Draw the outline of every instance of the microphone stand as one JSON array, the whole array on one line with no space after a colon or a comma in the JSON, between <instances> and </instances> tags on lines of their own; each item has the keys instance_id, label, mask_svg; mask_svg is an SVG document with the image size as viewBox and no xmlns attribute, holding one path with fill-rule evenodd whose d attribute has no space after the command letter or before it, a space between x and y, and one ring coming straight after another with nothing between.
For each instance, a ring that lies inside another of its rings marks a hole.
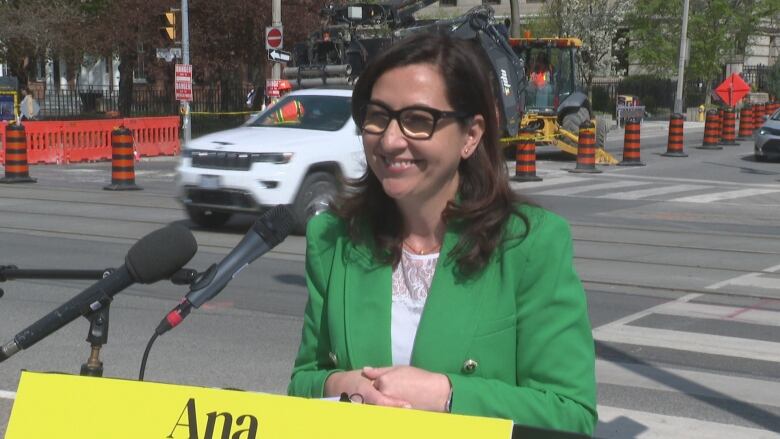
<instances>
[{"instance_id":1,"label":"microphone stand","mask_svg":"<svg viewBox=\"0 0 780 439\"><path fill-rule=\"evenodd\" d=\"M86 340L90 345L90 354L86 362L81 365L80 375L84 376L103 377L103 362L99 359L100 350L108 341L110 298L102 307L85 315L90 324ZM0 282L18 279L56 279L79 280L100 280L111 274L116 269L108 268L101 270L38 269L20 269L14 265L0 265ZM173 284L190 284L194 281L198 274L196 270L183 268L169 278ZM0 298L4 291L0 288Z\"/></svg>"}]
</instances>

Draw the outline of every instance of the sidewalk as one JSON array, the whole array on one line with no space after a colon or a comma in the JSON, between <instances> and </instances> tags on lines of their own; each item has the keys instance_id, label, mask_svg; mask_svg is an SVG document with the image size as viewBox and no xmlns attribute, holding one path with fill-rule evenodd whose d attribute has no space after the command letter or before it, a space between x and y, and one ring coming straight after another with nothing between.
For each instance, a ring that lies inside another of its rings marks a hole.
<instances>
[{"instance_id":1,"label":"sidewalk","mask_svg":"<svg viewBox=\"0 0 780 439\"><path fill-rule=\"evenodd\" d=\"M641 137L659 137L668 136L669 121L665 121L643 121L640 128L641 132ZM613 124L609 126L610 130L607 136L607 140L612 140L623 139L625 133L624 128ZM684 124L684 131L703 131L705 122L692 122L686 121Z\"/></svg>"}]
</instances>

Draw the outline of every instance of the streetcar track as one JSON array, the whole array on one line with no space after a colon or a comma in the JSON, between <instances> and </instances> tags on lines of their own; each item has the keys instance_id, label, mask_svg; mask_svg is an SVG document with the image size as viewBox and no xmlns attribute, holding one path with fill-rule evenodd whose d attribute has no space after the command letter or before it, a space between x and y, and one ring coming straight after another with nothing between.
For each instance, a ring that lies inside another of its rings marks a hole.
<instances>
[{"instance_id":1,"label":"streetcar track","mask_svg":"<svg viewBox=\"0 0 780 439\"><path fill-rule=\"evenodd\" d=\"M683 268L715 270L720 271L727 271L742 274L761 272L760 270L749 270L740 268L697 265L674 263L668 263L653 261L632 260L613 258L606 258L587 256L580 256L574 255L575 260L615 263L623 263L638 264L649 266ZM116 240L133 241L135 238L126 238L111 236L62 231L58 232L41 229L26 228L2 226L0 230L4 229L25 232L33 232L54 234L66 237L70 235L79 237L92 238L99 238ZM694 248L697 250L708 250L718 252L779 255L778 253L742 251L737 250L733 251L718 249L712 249ZM200 248L206 250L209 248L225 250L233 249L234 245L208 244ZM273 252L280 255L291 256L302 256L297 252L273 250ZM689 249L688 247L674 246L648 245L654 247L659 247L677 249ZM641 246L645 244L628 243L624 244ZM153 223L162 225L165 223Z\"/></svg>"}]
</instances>

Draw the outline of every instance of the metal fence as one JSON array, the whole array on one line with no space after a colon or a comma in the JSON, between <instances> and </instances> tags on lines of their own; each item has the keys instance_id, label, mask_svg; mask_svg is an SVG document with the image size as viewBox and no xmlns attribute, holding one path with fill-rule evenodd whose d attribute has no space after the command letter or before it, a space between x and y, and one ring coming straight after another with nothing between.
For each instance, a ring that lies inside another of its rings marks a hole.
<instances>
[{"instance_id":1,"label":"metal fence","mask_svg":"<svg viewBox=\"0 0 780 439\"><path fill-rule=\"evenodd\" d=\"M107 113L118 112L119 90L115 88L103 87L81 87L74 90L70 89L57 90L49 88L34 95L41 107L40 117L44 119L83 118L98 117ZM243 86L230 89L218 87L205 87L193 86L193 100L190 105L191 111L207 113L218 113L246 111L246 97L252 88ZM134 87L131 116L177 115L179 111L179 103L175 99L173 90Z\"/></svg>"}]
</instances>

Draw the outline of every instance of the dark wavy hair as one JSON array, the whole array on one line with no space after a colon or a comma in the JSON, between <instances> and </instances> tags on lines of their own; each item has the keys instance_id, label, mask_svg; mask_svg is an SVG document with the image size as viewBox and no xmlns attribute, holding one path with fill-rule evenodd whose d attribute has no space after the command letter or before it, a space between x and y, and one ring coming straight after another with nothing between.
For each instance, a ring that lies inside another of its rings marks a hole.
<instances>
[{"instance_id":1,"label":"dark wavy hair","mask_svg":"<svg viewBox=\"0 0 780 439\"><path fill-rule=\"evenodd\" d=\"M358 127L362 127L365 106L371 98L373 88L378 78L391 69L417 64L429 64L439 70L445 82L449 102L456 111L482 116L485 121L485 131L479 145L469 158L461 161L458 169L460 180L457 199L450 201L441 216L446 224L455 226L460 236L459 241L448 257L454 257L462 274L466 275L481 271L502 239L505 226L511 215L516 214L528 222L517 210L519 199L512 191L509 185L506 167L499 143L498 110L493 77L490 63L481 47L473 41L454 38L444 34L423 33L408 37L385 50L366 67L355 86L352 99L352 115ZM402 218L395 201L384 192L381 183L368 165L366 172L360 179L348 183L348 189L333 212L345 220L352 241L369 244L378 260L396 265L400 259L403 236ZM459 121L462 127L473 119Z\"/></svg>"}]
</instances>

